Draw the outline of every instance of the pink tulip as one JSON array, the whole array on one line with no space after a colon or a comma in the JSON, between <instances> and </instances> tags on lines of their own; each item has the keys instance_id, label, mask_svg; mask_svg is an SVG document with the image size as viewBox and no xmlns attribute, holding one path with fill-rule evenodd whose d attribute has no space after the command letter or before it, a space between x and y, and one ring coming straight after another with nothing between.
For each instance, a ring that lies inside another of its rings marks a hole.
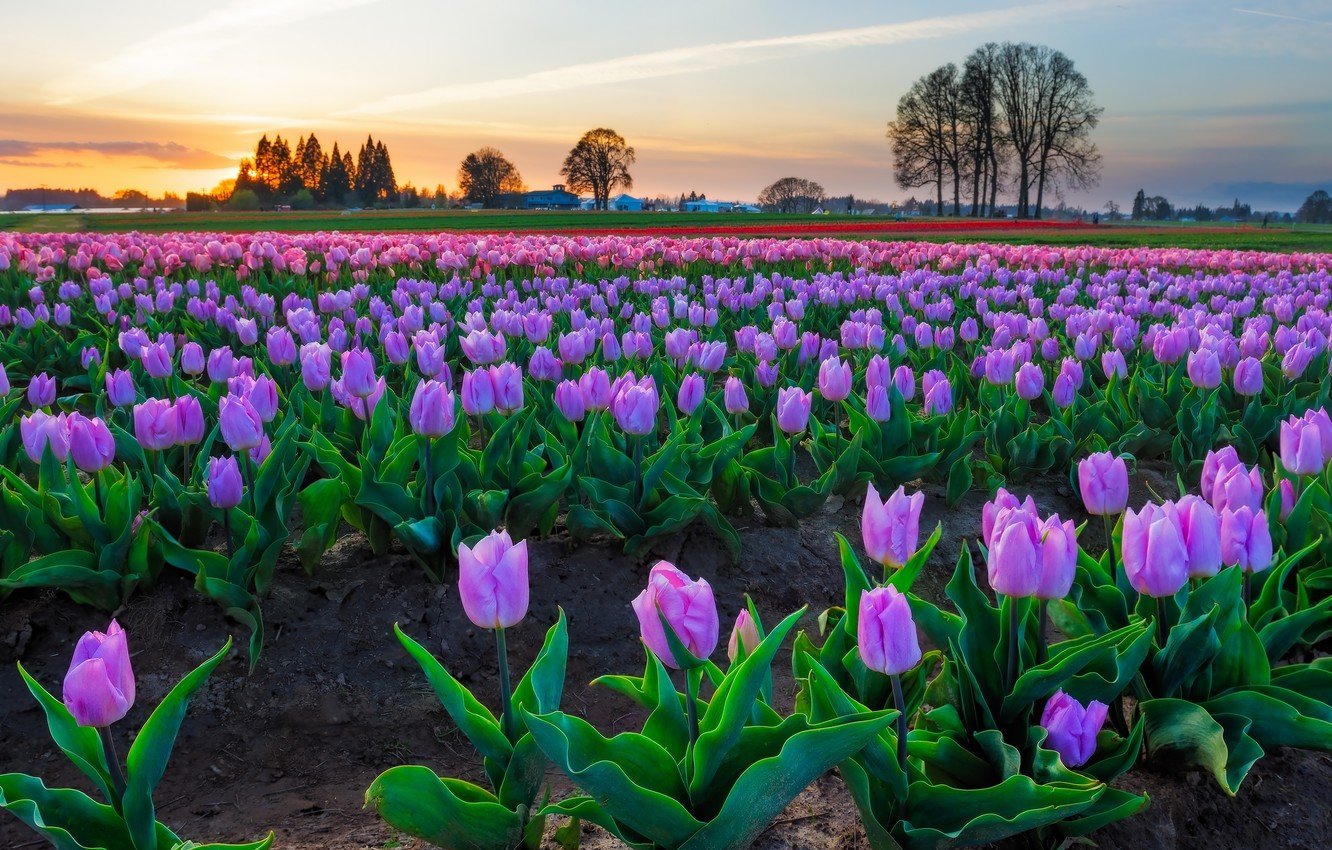
<instances>
[{"instance_id":1,"label":"pink tulip","mask_svg":"<svg viewBox=\"0 0 1332 850\"><path fill-rule=\"evenodd\" d=\"M901 485L885 500L881 500L875 486L870 483L862 513L862 537L867 552L872 559L885 567L902 568L916 552L918 547L920 517L925 495L919 491L908 497Z\"/></svg>"},{"instance_id":2,"label":"pink tulip","mask_svg":"<svg viewBox=\"0 0 1332 850\"><path fill-rule=\"evenodd\" d=\"M857 640L860 658L867 668L888 675L899 675L915 667L923 658L908 599L894 587L889 586L862 592L858 608Z\"/></svg>"},{"instance_id":3,"label":"pink tulip","mask_svg":"<svg viewBox=\"0 0 1332 850\"><path fill-rule=\"evenodd\" d=\"M506 531L493 531L473 547L461 543L458 550L459 568L459 590L464 610L470 621L480 628L490 629L509 628L520 622L526 615L529 603L528 556L526 541L514 544Z\"/></svg>"},{"instance_id":4,"label":"pink tulip","mask_svg":"<svg viewBox=\"0 0 1332 850\"><path fill-rule=\"evenodd\" d=\"M715 650L719 636L718 614L711 587L705 579L692 580L668 562L660 561L651 569L647 587L633 600L632 606L639 621L641 638L650 651L666 666L678 669L680 665L670 647L661 620L665 619L687 651L696 659L706 659Z\"/></svg>"},{"instance_id":5,"label":"pink tulip","mask_svg":"<svg viewBox=\"0 0 1332 850\"><path fill-rule=\"evenodd\" d=\"M78 724L85 727L106 727L125 717L135 700L135 682L132 670L126 635L114 619L105 633L88 631L78 642L63 684L63 701Z\"/></svg>"}]
</instances>

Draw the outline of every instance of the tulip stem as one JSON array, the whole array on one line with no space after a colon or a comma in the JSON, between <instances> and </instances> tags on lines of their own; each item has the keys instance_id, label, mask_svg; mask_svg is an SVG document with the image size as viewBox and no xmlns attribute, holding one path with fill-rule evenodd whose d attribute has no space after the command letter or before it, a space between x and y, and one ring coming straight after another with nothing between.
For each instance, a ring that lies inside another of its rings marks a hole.
<instances>
[{"instance_id":1,"label":"tulip stem","mask_svg":"<svg viewBox=\"0 0 1332 850\"><path fill-rule=\"evenodd\" d=\"M1007 612L1009 639L1007 662L1007 691L1011 693L1016 683L1018 676L1020 653L1019 643L1022 637L1022 623L1017 611L1019 600L1015 597L1009 597L1009 607Z\"/></svg>"},{"instance_id":2,"label":"tulip stem","mask_svg":"<svg viewBox=\"0 0 1332 850\"><path fill-rule=\"evenodd\" d=\"M1250 572L1246 569L1242 569L1242 577L1241 598L1247 612L1250 605L1251 593L1251 589Z\"/></svg>"},{"instance_id":3,"label":"tulip stem","mask_svg":"<svg viewBox=\"0 0 1332 850\"><path fill-rule=\"evenodd\" d=\"M102 473L99 471L92 474L92 480L94 492L94 499L99 518L105 521L105 513L101 482Z\"/></svg>"},{"instance_id":4,"label":"tulip stem","mask_svg":"<svg viewBox=\"0 0 1332 850\"><path fill-rule=\"evenodd\" d=\"M1117 586L1116 569L1116 559L1113 544L1113 539L1109 516L1106 514L1102 514L1102 521L1108 558L1108 566L1111 585Z\"/></svg>"},{"instance_id":5,"label":"tulip stem","mask_svg":"<svg viewBox=\"0 0 1332 850\"><path fill-rule=\"evenodd\" d=\"M117 812L121 811L122 803L126 788L126 782L109 726L96 727L101 739L112 780L115 794L114 807Z\"/></svg>"},{"instance_id":6,"label":"tulip stem","mask_svg":"<svg viewBox=\"0 0 1332 850\"><path fill-rule=\"evenodd\" d=\"M643 472L642 468L643 454L643 438L637 435L633 435L628 438L632 441L632 452L634 483L634 496L633 503L642 508L642 502L648 494L642 492Z\"/></svg>"},{"instance_id":7,"label":"tulip stem","mask_svg":"<svg viewBox=\"0 0 1332 850\"><path fill-rule=\"evenodd\" d=\"M504 627L495 629L499 669L503 732L512 743L516 741L512 703L512 694L508 660L507 646Z\"/></svg>"},{"instance_id":8,"label":"tulip stem","mask_svg":"<svg viewBox=\"0 0 1332 850\"><path fill-rule=\"evenodd\" d=\"M229 562L234 556L235 550L230 515L231 508L223 509L223 526L228 558Z\"/></svg>"},{"instance_id":9,"label":"tulip stem","mask_svg":"<svg viewBox=\"0 0 1332 850\"><path fill-rule=\"evenodd\" d=\"M1046 662L1048 652L1047 637L1048 611L1049 599L1040 599L1038 605L1038 626L1036 646L1036 657L1035 662L1038 666Z\"/></svg>"},{"instance_id":10,"label":"tulip stem","mask_svg":"<svg viewBox=\"0 0 1332 850\"><path fill-rule=\"evenodd\" d=\"M424 480L423 492L424 510L424 515L428 517L434 515L433 496L432 453L432 441L428 438L422 438L422 458L421 463Z\"/></svg>"},{"instance_id":11,"label":"tulip stem","mask_svg":"<svg viewBox=\"0 0 1332 850\"><path fill-rule=\"evenodd\" d=\"M1158 638L1161 649L1165 648L1168 641L1169 629L1166 623L1165 614L1165 604L1163 598L1156 598L1156 605L1157 610L1156 615L1158 631Z\"/></svg>"},{"instance_id":12,"label":"tulip stem","mask_svg":"<svg viewBox=\"0 0 1332 850\"><path fill-rule=\"evenodd\" d=\"M900 674L893 674L891 679L894 703L899 715L896 721L897 741L897 758L900 767L905 774L907 767L907 740L908 736L906 707L901 684Z\"/></svg>"}]
</instances>

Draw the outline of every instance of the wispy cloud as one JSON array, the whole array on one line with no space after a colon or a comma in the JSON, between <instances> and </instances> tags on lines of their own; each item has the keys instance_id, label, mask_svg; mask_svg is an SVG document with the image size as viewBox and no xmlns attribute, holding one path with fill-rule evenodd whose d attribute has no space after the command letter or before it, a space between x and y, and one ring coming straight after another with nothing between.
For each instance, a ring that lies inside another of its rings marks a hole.
<instances>
[{"instance_id":1,"label":"wispy cloud","mask_svg":"<svg viewBox=\"0 0 1332 850\"><path fill-rule=\"evenodd\" d=\"M1245 14L1296 22L1327 26L1332 24L1332 20L1325 19L1321 20L1286 14L1267 11L1242 8L1235 8L1234 12Z\"/></svg>"},{"instance_id":2,"label":"wispy cloud","mask_svg":"<svg viewBox=\"0 0 1332 850\"><path fill-rule=\"evenodd\" d=\"M826 52L858 47L888 45L941 37L1075 13L1100 5L1089 0L1072 0L1068 2L1046 2L1000 10L921 19L913 21L768 38L739 40L650 52L544 70L518 76L480 82L440 86L364 104L345 113L356 115L385 115L450 104L490 100L529 94L551 93L598 85L707 72L802 54Z\"/></svg>"},{"instance_id":3,"label":"wispy cloud","mask_svg":"<svg viewBox=\"0 0 1332 850\"><path fill-rule=\"evenodd\" d=\"M234 161L222 155L172 142L126 141L34 141L0 139L0 157L4 158L6 164L38 167L48 164L40 158L51 152L78 153L95 153L113 157L149 159L159 164L186 169L212 169L230 166Z\"/></svg>"},{"instance_id":4,"label":"wispy cloud","mask_svg":"<svg viewBox=\"0 0 1332 850\"><path fill-rule=\"evenodd\" d=\"M256 31L272 29L345 9L367 5L380 0L233 0L188 23L162 30L101 60L79 65L74 71L54 79L45 87L55 106L91 101L135 89L176 76L181 67L215 55L254 36Z\"/></svg>"}]
</instances>

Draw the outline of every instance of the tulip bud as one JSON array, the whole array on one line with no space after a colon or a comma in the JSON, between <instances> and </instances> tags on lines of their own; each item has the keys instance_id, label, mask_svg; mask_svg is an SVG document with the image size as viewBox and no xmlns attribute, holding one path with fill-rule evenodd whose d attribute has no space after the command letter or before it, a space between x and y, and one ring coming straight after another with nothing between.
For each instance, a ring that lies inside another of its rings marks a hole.
<instances>
[{"instance_id":1,"label":"tulip bud","mask_svg":"<svg viewBox=\"0 0 1332 850\"><path fill-rule=\"evenodd\" d=\"M836 357L832 357L823 361L820 365L818 376L818 387L820 394L827 400L833 402L843 401L850 393L852 380L851 367Z\"/></svg>"},{"instance_id":2,"label":"tulip bud","mask_svg":"<svg viewBox=\"0 0 1332 850\"><path fill-rule=\"evenodd\" d=\"M1321 471L1328 459L1324 451L1324 443L1318 427L1315 423L1292 415L1287 421L1281 423L1279 433L1280 460L1285 469L1295 475L1312 475Z\"/></svg>"},{"instance_id":3,"label":"tulip bud","mask_svg":"<svg viewBox=\"0 0 1332 850\"><path fill-rule=\"evenodd\" d=\"M177 445L195 445L203 440L206 430L206 425L203 412L198 399L193 396L185 395L177 399L174 404L177 422Z\"/></svg>"},{"instance_id":4,"label":"tulip bud","mask_svg":"<svg viewBox=\"0 0 1332 850\"><path fill-rule=\"evenodd\" d=\"M524 403L522 370L517 364L508 361L489 367L494 393L495 408L505 415L521 409Z\"/></svg>"},{"instance_id":5,"label":"tulip bud","mask_svg":"<svg viewBox=\"0 0 1332 850\"><path fill-rule=\"evenodd\" d=\"M878 422L888 422L891 418L892 409L890 396L883 385L876 385L869 387L866 396L866 411L871 420Z\"/></svg>"},{"instance_id":6,"label":"tulip bud","mask_svg":"<svg viewBox=\"0 0 1332 850\"><path fill-rule=\"evenodd\" d=\"M232 455L224 458L212 458L209 463L207 481L207 492L208 498L213 507L224 510L232 508L240 504L244 490L242 478L237 461Z\"/></svg>"},{"instance_id":7,"label":"tulip bud","mask_svg":"<svg viewBox=\"0 0 1332 850\"><path fill-rule=\"evenodd\" d=\"M373 355L366 349L353 349L343 353L341 358L342 368L342 379L344 387L348 393L359 398L366 398L376 391L376 379Z\"/></svg>"},{"instance_id":8,"label":"tulip bud","mask_svg":"<svg viewBox=\"0 0 1332 850\"><path fill-rule=\"evenodd\" d=\"M146 347L142 353L141 360L146 372L153 378L163 379L172 375L173 371L172 356L170 351L163 343L153 343Z\"/></svg>"},{"instance_id":9,"label":"tulip bud","mask_svg":"<svg viewBox=\"0 0 1332 850\"><path fill-rule=\"evenodd\" d=\"M706 659L715 650L719 635L718 615L711 587L705 579L692 580L668 562L659 561L651 570L647 587L633 600L632 607L639 621L641 638L650 651L666 666L678 669L686 659L675 659L661 621L665 619L685 649L696 659Z\"/></svg>"},{"instance_id":10,"label":"tulip bud","mask_svg":"<svg viewBox=\"0 0 1332 850\"><path fill-rule=\"evenodd\" d=\"M923 658L908 599L894 587L889 586L862 592L859 603L857 629L857 642L861 659L867 668L888 675L899 675L915 667Z\"/></svg>"},{"instance_id":11,"label":"tulip bud","mask_svg":"<svg viewBox=\"0 0 1332 850\"><path fill-rule=\"evenodd\" d=\"M593 367L583 374L578 380L578 384L583 397L585 409L589 411L599 411L608 409L611 404L612 391L611 384L608 374L602 369L598 367Z\"/></svg>"},{"instance_id":12,"label":"tulip bud","mask_svg":"<svg viewBox=\"0 0 1332 850\"><path fill-rule=\"evenodd\" d=\"M50 406L55 401L57 390L55 379L44 372L33 376L29 384L27 395L29 403L35 408L42 408Z\"/></svg>"},{"instance_id":13,"label":"tulip bud","mask_svg":"<svg viewBox=\"0 0 1332 850\"><path fill-rule=\"evenodd\" d=\"M1078 553L1077 535L1076 527L1072 521L1062 521L1056 513L1046 519L1042 525L1042 537L1040 545L1040 576L1035 594L1037 598L1045 600L1062 599L1068 595L1075 576Z\"/></svg>"},{"instance_id":14,"label":"tulip bud","mask_svg":"<svg viewBox=\"0 0 1332 850\"><path fill-rule=\"evenodd\" d=\"M881 501L874 485L869 484L862 515L862 538L867 552L871 558L885 567L902 568L918 550L920 514L924 503L924 493L917 492L908 497L900 485L887 500Z\"/></svg>"},{"instance_id":15,"label":"tulip bud","mask_svg":"<svg viewBox=\"0 0 1332 850\"><path fill-rule=\"evenodd\" d=\"M85 727L106 727L125 717L135 700L135 685L125 633L114 619L105 633L87 631L77 644L63 683L63 702L78 724Z\"/></svg>"},{"instance_id":16,"label":"tulip bud","mask_svg":"<svg viewBox=\"0 0 1332 850\"><path fill-rule=\"evenodd\" d=\"M1033 362L1026 362L1018 369L1014 380L1016 392L1019 397L1028 401L1037 399L1042 395L1044 388L1044 374L1040 367Z\"/></svg>"},{"instance_id":17,"label":"tulip bud","mask_svg":"<svg viewBox=\"0 0 1332 850\"><path fill-rule=\"evenodd\" d=\"M1280 502L1280 521L1285 522L1293 510L1297 500L1295 495L1293 483L1288 479L1282 479L1278 487Z\"/></svg>"},{"instance_id":18,"label":"tulip bud","mask_svg":"<svg viewBox=\"0 0 1332 850\"><path fill-rule=\"evenodd\" d=\"M637 382L630 381L612 397L612 410L619 427L627 433L640 436L652 433L656 428L656 418L661 403L652 376L646 376Z\"/></svg>"},{"instance_id":19,"label":"tulip bud","mask_svg":"<svg viewBox=\"0 0 1332 850\"><path fill-rule=\"evenodd\" d=\"M1122 513L1127 505L1129 483L1127 467L1124 460L1107 452L1099 452L1079 461L1078 466L1079 485L1084 506L1088 513L1094 516L1110 516Z\"/></svg>"},{"instance_id":20,"label":"tulip bud","mask_svg":"<svg viewBox=\"0 0 1332 850\"><path fill-rule=\"evenodd\" d=\"M1098 735L1105 721L1108 711L1108 705L1094 700L1084 706L1060 689L1047 702L1042 714L1040 725L1047 731L1046 746L1058 752L1062 761L1067 767L1076 768L1086 764L1095 753Z\"/></svg>"},{"instance_id":21,"label":"tulip bud","mask_svg":"<svg viewBox=\"0 0 1332 850\"><path fill-rule=\"evenodd\" d=\"M488 629L506 628L516 625L526 616L529 602L528 557L526 541L514 544L506 531L493 531L473 547L461 543L458 550L459 568L459 591L465 612L470 621L478 627Z\"/></svg>"},{"instance_id":22,"label":"tulip bud","mask_svg":"<svg viewBox=\"0 0 1332 850\"><path fill-rule=\"evenodd\" d=\"M1034 510L1023 507L1001 509L995 517L987 553L988 580L995 592L1012 597L1029 597L1035 595L1040 585L1042 528Z\"/></svg>"},{"instance_id":23,"label":"tulip bud","mask_svg":"<svg viewBox=\"0 0 1332 850\"><path fill-rule=\"evenodd\" d=\"M1237 394L1248 397L1256 396L1262 394L1264 378L1260 361L1252 357L1245 357L1235 367L1233 378L1233 386Z\"/></svg>"},{"instance_id":24,"label":"tulip bud","mask_svg":"<svg viewBox=\"0 0 1332 850\"><path fill-rule=\"evenodd\" d=\"M181 348L180 363L182 371L191 376L196 376L203 373L206 367L205 355L200 344L196 342L188 342Z\"/></svg>"},{"instance_id":25,"label":"tulip bud","mask_svg":"<svg viewBox=\"0 0 1332 850\"><path fill-rule=\"evenodd\" d=\"M64 464L69 452L69 434L66 414L50 415L38 409L30 415L22 417L20 421L20 438L27 456L35 463L41 462L48 447L57 460Z\"/></svg>"},{"instance_id":26,"label":"tulip bud","mask_svg":"<svg viewBox=\"0 0 1332 850\"><path fill-rule=\"evenodd\" d=\"M742 649L747 657L756 649L761 640L757 626L748 609L744 608L739 612L728 642L728 658L731 663L735 663Z\"/></svg>"},{"instance_id":27,"label":"tulip bud","mask_svg":"<svg viewBox=\"0 0 1332 850\"><path fill-rule=\"evenodd\" d=\"M556 387L555 394L555 405L560 412L569 422L577 422L582 420L586 414L584 399L577 383L571 380L560 381Z\"/></svg>"}]
</instances>

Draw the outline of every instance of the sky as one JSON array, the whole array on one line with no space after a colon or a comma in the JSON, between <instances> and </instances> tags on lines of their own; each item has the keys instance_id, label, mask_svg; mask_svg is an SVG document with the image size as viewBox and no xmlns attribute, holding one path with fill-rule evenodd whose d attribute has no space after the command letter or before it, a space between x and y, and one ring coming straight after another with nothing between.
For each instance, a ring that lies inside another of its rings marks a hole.
<instances>
[{"instance_id":1,"label":"sky","mask_svg":"<svg viewBox=\"0 0 1332 850\"><path fill-rule=\"evenodd\" d=\"M1094 137L1105 159L1100 185L1066 200L1095 209L1112 200L1126 207L1138 187L1181 204L1227 204L1237 195L1257 208L1294 209L1313 188L1332 187L1332 0L1068 0L809 3L795 0L679 0L653 4L606 0L217 0L142 0L116 5L97 0L5 4L8 49L0 53L0 190L40 186L182 192L208 189L230 176L263 132L295 138L313 131L327 150L335 140L355 148L370 133L387 143L400 183L456 188L457 163L477 146L496 145L514 161L531 188L555 184L564 155L586 128L612 126L637 149L634 193L649 196L698 191L715 198L747 200L779 176L818 180L831 193L892 200L925 192L895 186L885 131L898 99L914 79L988 41L1033 41L1063 50L1086 76L1106 114Z\"/></svg>"}]
</instances>

